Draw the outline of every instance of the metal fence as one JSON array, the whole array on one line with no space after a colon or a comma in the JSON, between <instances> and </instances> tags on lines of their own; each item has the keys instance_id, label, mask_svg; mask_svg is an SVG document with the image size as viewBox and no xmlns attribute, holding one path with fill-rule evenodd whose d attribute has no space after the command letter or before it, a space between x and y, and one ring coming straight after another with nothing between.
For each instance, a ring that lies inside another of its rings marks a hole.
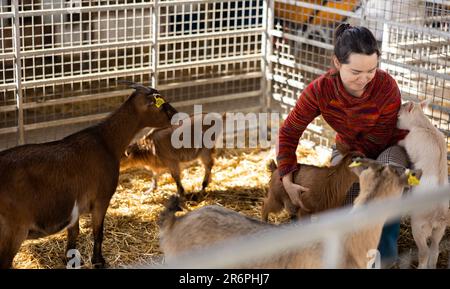
<instances>
[{"instance_id":1,"label":"metal fence","mask_svg":"<svg viewBox=\"0 0 450 289\"><path fill-rule=\"evenodd\" d=\"M397 80L403 98L417 101L427 99L432 101L431 109L426 113L448 138L450 134L449 120L450 80L450 1L433 0L429 1L409 0L373 0L357 1L353 0L331 1L310 0L304 1L278 0L270 1L275 19L269 24L268 31L273 40L273 52L268 56L271 68L267 76L272 82L271 89L266 95L272 108L287 114L295 103L302 90L307 84L330 68L333 48L333 32L338 25L344 22L367 26L375 35L380 44L382 52L380 67L387 71ZM308 128L307 136L317 143L327 145L334 138L334 134L319 116Z\"/></svg>"},{"instance_id":2,"label":"metal fence","mask_svg":"<svg viewBox=\"0 0 450 289\"><path fill-rule=\"evenodd\" d=\"M450 74L448 67L450 48L450 6L448 1L387 0L344 1L242 0L238 1L210 0L165 1L135 0L107 0L99 1L77 0L0 0L0 149L27 142L39 142L57 139L100 120L121 103L130 91L117 83L118 79L126 79L158 86L180 110L191 112L193 104L203 104L205 110L211 111L226 110L255 111L269 108L286 115L295 103L304 86L331 67L333 31L342 22L366 25L374 32L382 47L381 67L397 78L404 99L432 99L432 110L427 113L447 137L450 133L449 122ZM327 147L333 139L335 133L319 117L308 128L304 137Z\"/></svg>"},{"instance_id":3,"label":"metal fence","mask_svg":"<svg viewBox=\"0 0 450 289\"><path fill-rule=\"evenodd\" d=\"M54 140L99 121L121 104L130 91L117 83L120 78L157 86L180 110L189 112L193 104L204 104L204 109L214 111L234 110L245 111L269 109L287 114L306 85L330 67L333 31L342 22L366 25L374 32L382 47L381 67L389 72L396 78L404 98L419 100L427 98L434 102L429 115L435 124L449 136L450 60L450 1L386 0L299 1L285 0L184 0L180 1L144 0L0 0L0 149L24 143ZM329 145L334 134L319 117L309 126L305 136L325 146ZM429 199L398 207L404 210L426 205ZM377 208L387 214L398 217L400 213L387 210L390 206ZM346 225L333 227L337 237L347 229ZM291 235L284 245L291 246L298 235ZM242 253L251 252L249 245L242 243ZM323 230L316 238L328 237ZM335 259L327 262L331 267L337 263ZM342 225L351 221L342 217ZM369 210L364 216L371 217ZM273 244L265 248L276 248Z\"/></svg>"},{"instance_id":4,"label":"metal fence","mask_svg":"<svg viewBox=\"0 0 450 289\"><path fill-rule=\"evenodd\" d=\"M262 75L261 66L261 45L263 34L263 0L235 1L212 0L208 1L107 0L101 1L79 0L0 0L0 149L23 143L47 141L57 139L100 120L121 104L130 91L117 82L121 78L157 86L180 110L189 112L194 104L203 104L204 110L258 110L262 107L261 96Z\"/></svg>"},{"instance_id":5,"label":"metal fence","mask_svg":"<svg viewBox=\"0 0 450 289\"><path fill-rule=\"evenodd\" d=\"M450 187L448 186L432 189L423 187L416 193L400 199L386 199L379 201L374 201L358 208L343 208L322 213L317 216L318 220L314 222L302 221L266 229L259 233L238 236L200 248L197 247L180 255L177 259L162 265L133 265L134 268L237 268L250 265L254 262L270 259L276 260L283 254L292 254L296 251L311 248L312 244L322 246L322 268L341 268L345 251L343 247L350 233L365 231L372 226L386 220L390 222L412 213L419 214L438 204L449 200L450 196L449 191ZM367 253L367 269L379 269L381 265L379 257L376 253L374 255ZM403 264L404 268L410 268L410 264Z\"/></svg>"}]
</instances>

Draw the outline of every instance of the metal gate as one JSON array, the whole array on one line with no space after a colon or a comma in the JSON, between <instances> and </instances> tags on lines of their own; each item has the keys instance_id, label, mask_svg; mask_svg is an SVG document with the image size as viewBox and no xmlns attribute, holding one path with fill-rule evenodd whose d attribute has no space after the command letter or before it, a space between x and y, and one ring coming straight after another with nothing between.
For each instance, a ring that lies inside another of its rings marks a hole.
<instances>
[{"instance_id":1,"label":"metal gate","mask_svg":"<svg viewBox=\"0 0 450 289\"><path fill-rule=\"evenodd\" d=\"M204 109L210 111L251 111L269 108L286 115L295 103L305 85L330 68L333 31L342 22L368 26L380 42L382 50L381 66L395 77L405 99L432 99L432 110L428 113L438 127L449 136L450 65L449 1L397 0L350 0L334 1L312 0L303 1L283 0L187 0L183 1L117 0L90 1L86 0L0 0L0 149L23 143L39 142L57 139L102 119L122 102L129 92L118 80L126 79L158 86L180 110L190 112L193 104L203 104ZM304 136L326 147L335 135L319 117L308 128Z\"/></svg>"},{"instance_id":2,"label":"metal gate","mask_svg":"<svg viewBox=\"0 0 450 289\"><path fill-rule=\"evenodd\" d=\"M114 0L102 1L80 0L0 0L0 149L26 143L54 140L99 121L120 105L131 91L117 82L120 78L157 86L179 110L189 112L193 104L203 104L203 110L259 110L264 105L261 101L262 68L263 8L263 0L234 1L214 0L205 1L191 0L184 1Z\"/></svg>"},{"instance_id":3,"label":"metal gate","mask_svg":"<svg viewBox=\"0 0 450 289\"><path fill-rule=\"evenodd\" d=\"M330 68L333 48L333 32L337 26L343 22L367 26L376 36L382 51L381 68L389 72L397 81L404 99L420 100L427 99L432 101L431 110L427 112L435 125L449 137L450 133L449 121L450 81L450 1L434 0L430 1L408 0L376 0L356 1L352 0L336 1L309 0L305 1L276 0L269 6L274 16L274 21L269 24L268 31L273 40L273 52L269 57L271 68L268 77L272 81L267 97L272 109L288 113L295 103L303 88L311 81ZM333 131L318 117L308 128L306 135L315 142L327 145L334 137Z\"/></svg>"}]
</instances>

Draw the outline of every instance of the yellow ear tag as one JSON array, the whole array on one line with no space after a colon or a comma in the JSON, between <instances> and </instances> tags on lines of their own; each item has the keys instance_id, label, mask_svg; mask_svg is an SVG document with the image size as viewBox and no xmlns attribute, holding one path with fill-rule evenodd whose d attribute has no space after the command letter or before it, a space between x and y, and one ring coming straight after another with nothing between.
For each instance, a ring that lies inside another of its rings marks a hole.
<instances>
[{"instance_id":1,"label":"yellow ear tag","mask_svg":"<svg viewBox=\"0 0 450 289\"><path fill-rule=\"evenodd\" d=\"M165 102L164 99L160 97L154 96L155 100L155 106L158 108L160 108L162 104L166 103Z\"/></svg>"},{"instance_id":2,"label":"yellow ear tag","mask_svg":"<svg viewBox=\"0 0 450 289\"><path fill-rule=\"evenodd\" d=\"M358 167L361 166L361 162L357 161L353 161L349 166L350 168L354 167Z\"/></svg>"},{"instance_id":3,"label":"yellow ear tag","mask_svg":"<svg viewBox=\"0 0 450 289\"><path fill-rule=\"evenodd\" d=\"M408 184L412 186L415 186L420 184L420 180L415 176L408 170L407 174L408 176Z\"/></svg>"}]
</instances>

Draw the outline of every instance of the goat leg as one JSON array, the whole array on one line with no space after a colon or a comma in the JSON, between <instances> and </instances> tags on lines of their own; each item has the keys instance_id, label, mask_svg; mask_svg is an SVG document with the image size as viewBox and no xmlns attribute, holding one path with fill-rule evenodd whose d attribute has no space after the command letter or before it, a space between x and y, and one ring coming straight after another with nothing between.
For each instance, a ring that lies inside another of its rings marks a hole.
<instances>
[{"instance_id":1,"label":"goat leg","mask_svg":"<svg viewBox=\"0 0 450 289\"><path fill-rule=\"evenodd\" d=\"M211 181L211 171L214 164L214 159L211 151L208 150L200 156L201 162L203 163L205 171L205 175L202 184L202 192L204 192L206 188Z\"/></svg>"},{"instance_id":2,"label":"goat leg","mask_svg":"<svg viewBox=\"0 0 450 289\"><path fill-rule=\"evenodd\" d=\"M267 222L268 222L268 218L270 213L276 213L282 210L283 208L283 203L279 202L274 196L274 192L273 194L269 189L268 197L264 199L262 207L262 211L261 215L262 217L262 221Z\"/></svg>"},{"instance_id":3,"label":"goat leg","mask_svg":"<svg viewBox=\"0 0 450 289\"><path fill-rule=\"evenodd\" d=\"M12 268L13 259L19 250L22 243L26 238L29 231L24 229L18 228L13 231L12 228L9 230L4 226L0 228L0 269L7 269Z\"/></svg>"},{"instance_id":4,"label":"goat leg","mask_svg":"<svg viewBox=\"0 0 450 289\"><path fill-rule=\"evenodd\" d=\"M66 264L70 259L71 258L67 257L67 253L68 251L76 249L77 241L77 239L79 235L79 217L74 224L71 227L67 228L67 239L68 237L66 248L66 256L64 256L64 260L66 261Z\"/></svg>"},{"instance_id":5,"label":"goat leg","mask_svg":"<svg viewBox=\"0 0 450 289\"><path fill-rule=\"evenodd\" d=\"M150 174L152 179L152 187L147 190L144 194L151 194L151 193L156 191L158 187L158 179L160 175L161 174L151 172Z\"/></svg>"},{"instance_id":6,"label":"goat leg","mask_svg":"<svg viewBox=\"0 0 450 289\"><path fill-rule=\"evenodd\" d=\"M156 191L158 187L158 182L159 174L154 174L153 177L153 191Z\"/></svg>"},{"instance_id":7,"label":"goat leg","mask_svg":"<svg viewBox=\"0 0 450 289\"><path fill-rule=\"evenodd\" d=\"M177 188L177 194L182 197L185 195L185 191L183 186L181 182L180 171L178 164L170 164L168 167L172 177L175 180Z\"/></svg>"},{"instance_id":8,"label":"goat leg","mask_svg":"<svg viewBox=\"0 0 450 289\"><path fill-rule=\"evenodd\" d=\"M92 213L92 225L94 240L94 244L93 255L91 261L92 265L96 268L101 268L105 267L106 262L102 255L103 230L104 224L104 219L109 202L106 202L106 206L105 204L99 205L101 206L96 207Z\"/></svg>"},{"instance_id":9,"label":"goat leg","mask_svg":"<svg viewBox=\"0 0 450 289\"><path fill-rule=\"evenodd\" d=\"M439 226L439 228L434 229L431 236L430 252L428 253L430 254L428 262L428 269L435 269L438 260L439 254L439 245L441 240L445 233L446 228L446 224Z\"/></svg>"},{"instance_id":10,"label":"goat leg","mask_svg":"<svg viewBox=\"0 0 450 289\"><path fill-rule=\"evenodd\" d=\"M286 199L284 201L284 206L288 213L291 221L295 221L298 219L297 214L297 212L299 208L290 202L290 200Z\"/></svg>"},{"instance_id":11,"label":"goat leg","mask_svg":"<svg viewBox=\"0 0 450 289\"><path fill-rule=\"evenodd\" d=\"M416 224L412 219L412 234L418 248L418 268L421 269L426 269L428 265L429 255L429 248L427 242L427 236L429 236L428 232L425 232L429 230L424 230L424 228L421 228L420 224Z\"/></svg>"}]
</instances>

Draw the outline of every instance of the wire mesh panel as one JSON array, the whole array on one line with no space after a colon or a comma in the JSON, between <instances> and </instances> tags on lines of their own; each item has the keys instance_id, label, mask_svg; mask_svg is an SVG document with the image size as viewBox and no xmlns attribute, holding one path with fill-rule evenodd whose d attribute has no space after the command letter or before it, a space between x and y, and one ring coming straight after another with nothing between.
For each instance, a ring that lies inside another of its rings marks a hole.
<instances>
[{"instance_id":1,"label":"wire mesh panel","mask_svg":"<svg viewBox=\"0 0 450 289\"><path fill-rule=\"evenodd\" d=\"M449 68L450 36L449 26L450 20L450 6L448 1L430 1L408 0L386 1L381 0L353 1L322 1L318 0L298 1L277 0L275 4L275 20L271 34L274 38L272 61L272 84L273 100L272 107L286 113L292 108L304 87L331 67L331 60L333 45L333 32L340 23L345 22L355 25L365 25L372 31L379 42L382 51L381 68L389 72L397 81L404 99L422 100L427 99L432 101L431 110L427 112L434 124L440 128L448 137L450 133L449 122L450 72ZM321 135L314 134L318 143L324 135L333 136L324 122L319 119L315 124L326 128Z\"/></svg>"},{"instance_id":2,"label":"wire mesh panel","mask_svg":"<svg viewBox=\"0 0 450 289\"><path fill-rule=\"evenodd\" d=\"M426 99L431 101L431 109L426 112L434 124L446 134L448 143L450 132L449 118L450 108L450 53L450 3L443 1L395 1L391 4L389 21L383 24L383 40L382 44L383 58L382 68L386 70L395 77L399 85L403 98L417 101Z\"/></svg>"},{"instance_id":3,"label":"wire mesh panel","mask_svg":"<svg viewBox=\"0 0 450 289\"><path fill-rule=\"evenodd\" d=\"M0 62L0 134L5 136L0 137L0 147L6 147L15 145L17 142L16 130L18 117L16 111L16 96L14 92L14 57L13 20L12 8L10 1L2 0L0 2Z\"/></svg>"},{"instance_id":4,"label":"wire mesh panel","mask_svg":"<svg viewBox=\"0 0 450 289\"><path fill-rule=\"evenodd\" d=\"M123 78L149 84L151 76L150 49L151 45L151 16L153 4L149 1L135 0L100 1L64 0L18 1L19 34L20 38L17 55L21 62L20 78L23 95L23 115L25 131L25 142L33 142L57 139L99 120L121 104L129 91L122 85L118 85L117 80ZM16 124L14 91L13 54L11 60L2 56L2 74L0 86L1 97L5 100L1 104L2 121L0 124L5 131L10 131ZM11 40L12 18L2 17L1 33L3 34L1 52L7 54L15 51ZM17 143L0 144L6 148ZM2 10L8 11L8 6L2 5ZM9 137L1 135L3 140Z\"/></svg>"},{"instance_id":5,"label":"wire mesh panel","mask_svg":"<svg viewBox=\"0 0 450 289\"><path fill-rule=\"evenodd\" d=\"M193 104L205 103L204 110L255 110L261 108L261 45L263 28L263 0L222 1L175 1L119 0L90 1L86 0L36 0L18 1L17 10L19 42L18 49L14 49L14 2L2 0L0 15L1 25L0 68L0 134L3 141L7 139L6 133L12 133L7 144L0 144L3 148L17 144L14 133L17 129L17 111L22 111L26 142L33 142L57 139L104 118L110 112L121 104L130 91L118 83L118 79L126 79L150 85L156 85L176 107L183 111L190 112ZM23 97L23 107L18 109L15 87L20 86ZM14 67L14 59L20 59L21 69L18 73L21 83L16 82Z\"/></svg>"},{"instance_id":6,"label":"wire mesh panel","mask_svg":"<svg viewBox=\"0 0 450 289\"><path fill-rule=\"evenodd\" d=\"M272 63L272 91L274 100L271 104L272 109L278 110L286 115L295 104L302 90L313 80L328 70L331 66L331 59L333 48L333 34L335 29L340 23L348 21L350 17L354 18L359 15L355 12L360 6L359 1L350 0L340 1L323 1L319 0L293 1L280 0L275 2L274 9L275 18L273 29L270 33L274 36L273 54L270 58ZM312 140L317 143L328 146L334 138L334 133L320 116L310 125L305 133L304 137Z\"/></svg>"},{"instance_id":7,"label":"wire mesh panel","mask_svg":"<svg viewBox=\"0 0 450 289\"><path fill-rule=\"evenodd\" d=\"M164 89L165 93L184 111L191 112L193 104L203 104L203 109L208 111L245 110L260 109L261 87L261 46L263 10L263 0L248 0L246 1L195 1L187 3L178 3L184 1L168 1L160 2L160 33L158 37L159 60L158 65L158 79L159 87Z\"/></svg>"}]
</instances>

